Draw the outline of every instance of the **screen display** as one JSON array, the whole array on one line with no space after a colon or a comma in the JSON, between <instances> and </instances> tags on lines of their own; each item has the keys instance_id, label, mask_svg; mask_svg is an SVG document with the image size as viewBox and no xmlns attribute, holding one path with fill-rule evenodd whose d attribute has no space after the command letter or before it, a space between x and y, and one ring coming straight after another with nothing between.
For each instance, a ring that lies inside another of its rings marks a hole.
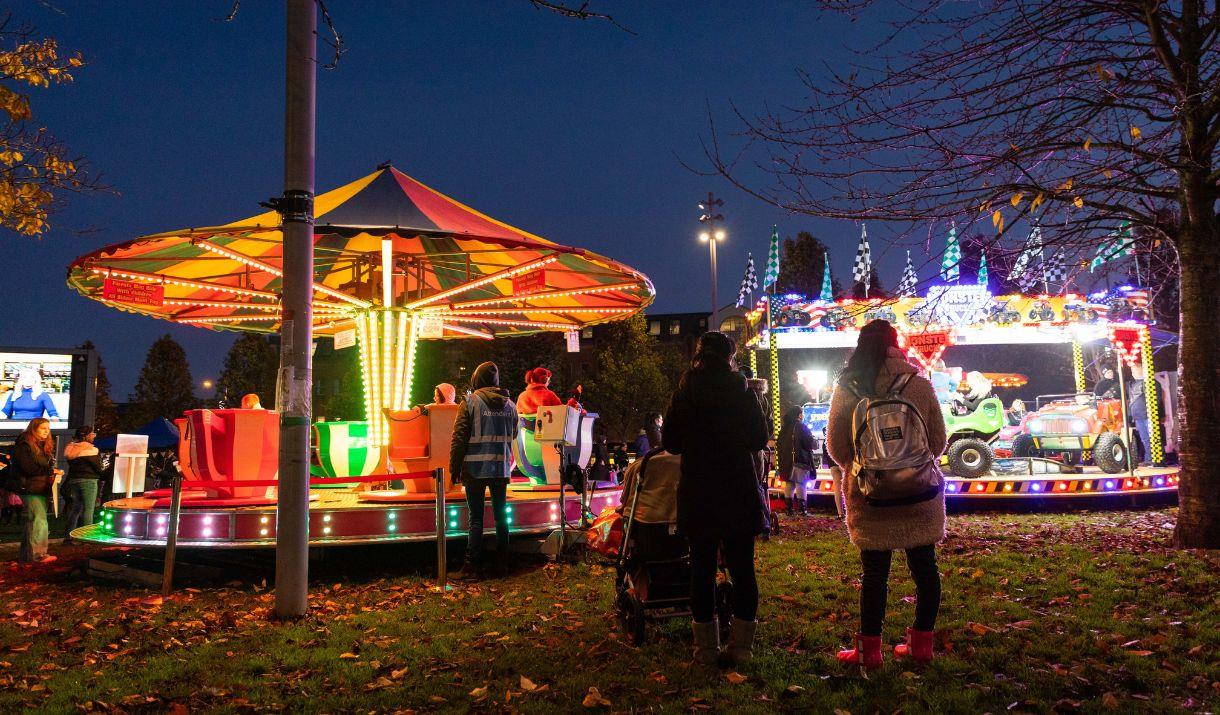
<instances>
[{"instance_id":1,"label":"screen display","mask_svg":"<svg viewBox=\"0 0 1220 715\"><path fill-rule=\"evenodd\" d=\"M30 420L39 417L47 418L54 430L68 429L70 416L73 356L69 354L0 352L0 430L24 429Z\"/></svg>"}]
</instances>

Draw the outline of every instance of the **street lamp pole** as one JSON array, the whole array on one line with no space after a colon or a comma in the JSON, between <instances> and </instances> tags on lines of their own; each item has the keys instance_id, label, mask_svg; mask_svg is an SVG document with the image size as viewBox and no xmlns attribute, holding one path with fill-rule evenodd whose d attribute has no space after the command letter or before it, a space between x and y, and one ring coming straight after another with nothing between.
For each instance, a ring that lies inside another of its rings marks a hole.
<instances>
[{"instance_id":1,"label":"street lamp pole","mask_svg":"<svg viewBox=\"0 0 1220 715\"><path fill-rule=\"evenodd\" d=\"M724 217L716 210L723 205L723 200L715 198L710 191L708 197L699 206L702 212L699 220L704 227L699 236L701 241L709 243L711 280L711 293L712 309L709 330L719 330L718 309L719 309L717 283L717 255L716 244L725 239L725 231L719 226Z\"/></svg>"}]
</instances>

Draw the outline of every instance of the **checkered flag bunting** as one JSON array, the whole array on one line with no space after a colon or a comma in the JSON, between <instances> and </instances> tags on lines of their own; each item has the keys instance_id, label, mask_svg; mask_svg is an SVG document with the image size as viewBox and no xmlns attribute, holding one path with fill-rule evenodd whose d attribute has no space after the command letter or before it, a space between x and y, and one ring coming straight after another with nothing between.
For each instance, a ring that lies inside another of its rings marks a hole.
<instances>
[{"instance_id":1,"label":"checkered flag bunting","mask_svg":"<svg viewBox=\"0 0 1220 715\"><path fill-rule=\"evenodd\" d=\"M957 236L955 222L951 222L946 249L942 261L941 276L944 281L956 283L959 279L960 274L961 251Z\"/></svg>"},{"instance_id":2,"label":"checkered flag bunting","mask_svg":"<svg viewBox=\"0 0 1220 715\"><path fill-rule=\"evenodd\" d=\"M759 287L759 285L751 252L748 256L747 266L739 290L736 307L741 308L747 304L747 298L752 298L753 294Z\"/></svg>"},{"instance_id":3,"label":"checkered flag bunting","mask_svg":"<svg viewBox=\"0 0 1220 715\"><path fill-rule=\"evenodd\" d=\"M985 248L980 247L980 261L977 276L977 284L985 286L988 284L989 273L987 264L987 260Z\"/></svg>"},{"instance_id":4,"label":"checkered flag bunting","mask_svg":"<svg viewBox=\"0 0 1220 715\"><path fill-rule=\"evenodd\" d=\"M1115 232L1104 242L1098 248L1097 252L1089 266L1090 273L1110 261L1133 255L1135 239L1130 226L1129 222L1124 221Z\"/></svg>"},{"instance_id":5,"label":"checkered flag bunting","mask_svg":"<svg viewBox=\"0 0 1220 715\"><path fill-rule=\"evenodd\" d=\"M899 297L911 297L915 296L915 292L918 281L918 277L911 261L910 251L907 251L906 266L898 287L898 293Z\"/></svg>"},{"instance_id":6,"label":"checkered flag bunting","mask_svg":"<svg viewBox=\"0 0 1220 715\"><path fill-rule=\"evenodd\" d=\"M768 256L767 264L764 275L761 289L765 290L775 284L778 278L779 270L779 239L777 227L773 227L773 231Z\"/></svg>"},{"instance_id":7,"label":"checkered flag bunting","mask_svg":"<svg viewBox=\"0 0 1220 715\"><path fill-rule=\"evenodd\" d=\"M1043 249L1041 229L1039 225L1034 225L1025 244L1009 272L1008 277L1009 281L1016 285L1023 292L1027 292L1039 280L1033 268L1034 260L1041 258Z\"/></svg>"},{"instance_id":8,"label":"checkered flag bunting","mask_svg":"<svg viewBox=\"0 0 1220 715\"><path fill-rule=\"evenodd\" d=\"M853 282L863 284L865 297L867 298L872 269L871 258L871 249L868 242L866 226L862 223L862 228L860 242L858 246L853 271Z\"/></svg>"},{"instance_id":9,"label":"checkered flag bunting","mask_svg":"<svg viewBox=\"0 0 1220 715\"><path fill-rule=\"evenodd\" d=\"M826 302L832 302L834 298L833 286L831 274L831 268L829 260L829 252L824 253L824 265L822 286L820 291L819 300Z\"/></svg>"},{"instance_id":10,"label":"checkered flag bunting","mask_svg":"<svg viewBox=\"0 0 1220 715\"><path fill-rule=\"evenodd\" d=\"M1043 262L1043 279L1046 290L1049 294L1051 284L1055 284L1059 285L1061 290L1067 283L1069 276L1069 271L1065 254L1062 248L1058 248L1054 253L1049 260Z\"/></svg>"}]
</instances>

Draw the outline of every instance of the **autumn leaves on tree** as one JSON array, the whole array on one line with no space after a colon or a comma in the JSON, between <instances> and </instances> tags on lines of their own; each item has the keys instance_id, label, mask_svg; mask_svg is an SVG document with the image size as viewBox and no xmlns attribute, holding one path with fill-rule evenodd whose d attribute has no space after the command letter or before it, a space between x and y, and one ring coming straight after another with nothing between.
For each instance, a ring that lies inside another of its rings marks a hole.
<instances>
[{"instance_id":1,"label":"autumn leaves on tree","mask_svg":"<svg viewBox=\"0 0 1220 715\"><path fill-rule=\"evenodd\" d=\"M0 121L4 121L0 133L0 225L23 235L40 235L48 229L48 217L54 208L58 191L65 190L75 192L96 187L83 173L79 158L70 158L65 147L44 127L37 125L27 90L73 82L72 70L84 64L79 54L62 58L56 39L33 39L29 28L13 29L9 18L0 23Z\"/></svg>"}]
</instances>

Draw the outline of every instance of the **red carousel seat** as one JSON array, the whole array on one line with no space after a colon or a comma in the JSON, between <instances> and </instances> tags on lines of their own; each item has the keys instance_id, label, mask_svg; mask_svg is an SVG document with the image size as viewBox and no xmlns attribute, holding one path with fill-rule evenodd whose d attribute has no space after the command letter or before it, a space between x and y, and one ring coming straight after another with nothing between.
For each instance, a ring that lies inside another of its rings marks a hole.
<instances>
[{"instance_id":1,"label":"red carousel seat","mask_svg":"<svg viewBox=\"0 0 1220 715\"><path fill-rule=\"evenodd\" d=\"M278 470L279 418L277 413L267 410L219 409L215 410L202 409L186 411L180 442L180 463L185 479L206 482L256 481L276 479ZM210 499L243 499L264 497L269 489L265 486L249 486L219 485L204 487Z\"/></svg>"}]
</instances>

